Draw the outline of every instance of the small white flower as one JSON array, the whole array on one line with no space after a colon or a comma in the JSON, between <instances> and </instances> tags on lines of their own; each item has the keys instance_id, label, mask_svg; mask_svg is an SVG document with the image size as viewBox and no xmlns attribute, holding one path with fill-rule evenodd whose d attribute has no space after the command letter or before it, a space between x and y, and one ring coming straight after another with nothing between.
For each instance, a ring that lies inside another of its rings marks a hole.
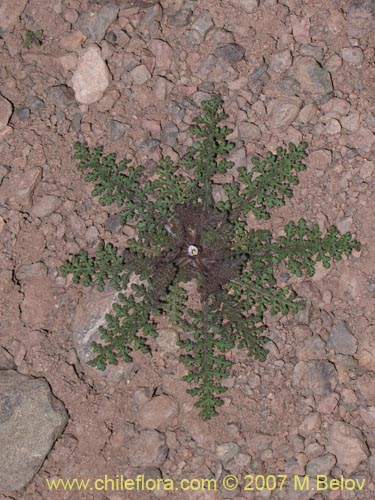
<instances>
[{"instance_id":1,"label":"small white flower","mask_svg":"<svg viewBox=\"0 0 375 500\"><path fill-rule=\"evenodd\" d=\"M190 256L194 256L198 255L199 251L198 252L198 247L194 245L189 245L188 250L188 255Z\"/></svg>"}]
</instances>

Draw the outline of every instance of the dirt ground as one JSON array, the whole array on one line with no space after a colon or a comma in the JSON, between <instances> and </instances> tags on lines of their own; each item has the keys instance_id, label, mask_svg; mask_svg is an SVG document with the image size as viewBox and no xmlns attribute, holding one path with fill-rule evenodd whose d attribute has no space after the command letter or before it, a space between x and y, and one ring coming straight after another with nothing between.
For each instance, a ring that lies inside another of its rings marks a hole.
<instances>
[{"instance_id":1,"label":"dirt ground","mask_svg":"<svg viewBox=\"0 0 375 500\"><path fill-rule=\"evenodd\" d=\"M63 402L69 414L68 426L25 491L10 495L17 500L83 499L108 500L156 498L334 500L375 498L375 327L375 198L374 193L375 97L375 13L369 1L281 0L228 0L137 2L112 2L120 9L103 36L86 34L91 20L102 13L100 4L77 0L26 0L8 9L15 13L1 33L0 93L12 106L11 115L0 134L0 231L1 253L0 297L1 345L11 353L19 373L46 378L55 396ZM128 236L111 219L117 208L98 205L71 155L77 139L151 167L165 153L177 159L191 142L187 128L202 99L213 90L222 94L236 146L233 156L236 166L250 165L250 157L292 142L307 141L310 154L293 197L265 223L252 221L255 227L267 227L279 235L286 222L303 217L319 224L323 230L335 223L342 232L351 231L362 244L362 250L309 278L289 280L308 305L297 317L269 317L270 354L264 363L254 361L241 352L233 352L234 368L219 416L208 422L202 422L181 378L185 371L168 341L155 343L152 356L138 355L124 377L105 376L80 363L74 345L73 321L77 310L87 298L86 290L59 275L58 268L66 258L84 248L92 253L101 240L123 247ZM47 478L133 478L138 475L175 480L217 478L218 491L48 491ZM111 77L104 93L90 104L78 97L72 81L82 54L92 45L99 47ZM363 492L330 489L300 492L293 490L291 478L308 474L366 479ZM310 92L311 76L301 75L297 90L291 71L301 58L313 60L329 74L333 87ZM246 489L250 475L288 475L288 485L281 489ZM23 46L25 31L43 29L42 45ZM234 43L244 48L244 56L215 54L217 47ZM228 473L238 477L241 487L229 492L221 483ZM346 349L333 333L341 326L355 348ZM327 361L336 370L334 374L323 371ZM345 432L337 432L337 423L346 423Z\"/></svg>"}]
</instances>

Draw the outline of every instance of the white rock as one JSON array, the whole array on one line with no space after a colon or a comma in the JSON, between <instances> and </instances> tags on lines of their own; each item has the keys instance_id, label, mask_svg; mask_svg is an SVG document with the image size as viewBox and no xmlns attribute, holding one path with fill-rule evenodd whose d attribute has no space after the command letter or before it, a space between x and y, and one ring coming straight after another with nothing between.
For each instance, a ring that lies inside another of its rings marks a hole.
<instances>
[{"instance_id":1,"label":"white rock","mask_svg":"<svg viewBox=\"0 0 375 500\"><path fill-rule=\"evenodd\" d=\"M77 67L72 78L72 86L74 90L76 99L79 102L83 104L91 104L96 102L101 99L110 82L110 74L106 65L101 56L101 52L98 46L92 44L88 49L79 59Z\"/></svg>"}]
</instances>

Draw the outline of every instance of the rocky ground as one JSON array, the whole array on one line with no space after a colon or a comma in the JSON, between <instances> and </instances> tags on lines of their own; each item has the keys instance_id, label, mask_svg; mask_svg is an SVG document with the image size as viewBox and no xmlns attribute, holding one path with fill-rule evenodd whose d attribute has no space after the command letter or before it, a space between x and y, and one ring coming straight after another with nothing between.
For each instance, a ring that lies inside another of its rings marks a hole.
<instances>
[{"instance_id":1,"label":"rocky ground","mask_svg":"<svg viewBox=\"0 0 375 500\"><path fill-rule=\"evenodd\" d=\"M84 0L4 0L0 5L1 82L0 95L0 224L1 252L0 303L1 318L0 385L0 499L77 499L117 500L155 498L332 500L375 499L375 268L374 179L375 11L372 0L260 0L184 0L88 2ZM111 206L104 209L92 197L72 159L73 145L78 139L151 167L166 153L176 160L191 142L187 129L200 104L213 91L222 94L237 148L230 155L236 166L251 165L251 156L290 142L307 141L310 154L293 198L264 225L278 235L286 222L303 217L318 223L322 230L335 223L342 232L351 231L362 244L362 250L312 277L290 280L308 305L298 316L269 318L270 354L264 363L254 361L235 351L235 366L219 416L207 423L200 421L192 398L186 394L174 342L177 332L163 327L151 357L136 356L133 365L111 369L104 375L87 366L87 338L104 314L112 295L88 291L59 276L58 268L67 257L83 248L93 251L102 239L123 246L129 235L119 225ZM178 492L48 491L47 478L99 478L105 476L188 479L218 478L218 490ZM365 480L363 491L314 490L294 491L292 477L309 474ZM289 475L284 490L246 490L247 474ZM238 476L241 487L229 492L220 483L227 474ZM44 30L40 43L23 44L26 31Z\"/></svg>"}]
</instances>

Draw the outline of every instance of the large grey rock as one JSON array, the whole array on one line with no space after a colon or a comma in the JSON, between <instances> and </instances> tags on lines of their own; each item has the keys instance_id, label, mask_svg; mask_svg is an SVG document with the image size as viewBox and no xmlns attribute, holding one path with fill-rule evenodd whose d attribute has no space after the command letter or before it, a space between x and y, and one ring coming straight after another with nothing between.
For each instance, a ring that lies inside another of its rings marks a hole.
<instances>
[{"instance_id":1,"label":"large grey rock","mask_svg":"<svg viewBox=\"0 0 375 500\"><path fill-rule=\"evenodd\" d=\"M62 403L54 397L46 380L42 378L35 378L23 375L13 370L0 370L0 490L17 491L25 487L33 478L40 468L56 440L62 432L68 420L68 415Z\"/></svg>"}]
</instances>

